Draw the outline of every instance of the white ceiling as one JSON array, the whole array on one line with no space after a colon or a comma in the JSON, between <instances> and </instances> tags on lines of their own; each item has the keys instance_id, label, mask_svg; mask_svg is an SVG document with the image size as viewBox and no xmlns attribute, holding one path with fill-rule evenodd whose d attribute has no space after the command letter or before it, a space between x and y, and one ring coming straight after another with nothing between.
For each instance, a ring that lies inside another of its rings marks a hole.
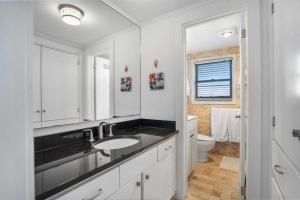
<instances>
[{"instance_id":1,"label":"white ceiling","mask_svg":"<svg viewBox=\"0 0 300 200\"><path fill-rule=\"evenodd\" d=\"M187 53L200 52L211 50L219 48L223 48L233 46L239 44L239 35L238 35L240 27L240 15L232 15L225 17L221 18L193 26L187 29L186 38L186 49ZM219 33L223 30L227 29L235 27L237 31L237 34L228 38L220 38Z\"/></svg>"},{"instance_id":2,"label":"white ceiling","mask_svg":"<svg viewBox=\"0 0 300 200\"><path fill-rule=\"evenodd\" d=\"M53 38L75 44L76 45L83 46L91 42L99 39L111 34L134 26L134 24L124 17L105 4L100 0L55 0L51 1L34 1L34 29L37 35L49 36L49 38ZM64 23L61 18L59 14L58 7L59 4L71 4L76 6L82 9L85 13L84 18L80 26L72 26Z\"/></svg>"},{"instance_id":3,"label":"white ceiling","mask_svg":"<svg viewBox=\"0 0 300 200\"><path fill-rule=\"evenodd\" d=\"M202 1L203 0L108 0L111 2L121 9L140 22L144 22L156 17L181 8L197 2Z\"/></svg>"}]
</instances>

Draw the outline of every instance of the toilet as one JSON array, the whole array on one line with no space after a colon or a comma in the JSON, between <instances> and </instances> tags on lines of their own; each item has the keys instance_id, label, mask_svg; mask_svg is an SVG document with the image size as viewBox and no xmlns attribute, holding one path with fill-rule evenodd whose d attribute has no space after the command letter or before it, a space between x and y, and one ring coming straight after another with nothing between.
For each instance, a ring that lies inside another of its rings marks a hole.
<instances>
[{"instance_id":1,"label":"toilet","mask_svg":"<svg viewBox=\"0 0 300 200\"><path fill-rule=\"evenodd\" d=\"M207 162L208 160L208 151L209 151L214 148L215 144L215 139L209 136L201 134L198 134L197 137L197 158L198 162Z\"/></svg>"}]
</instances>

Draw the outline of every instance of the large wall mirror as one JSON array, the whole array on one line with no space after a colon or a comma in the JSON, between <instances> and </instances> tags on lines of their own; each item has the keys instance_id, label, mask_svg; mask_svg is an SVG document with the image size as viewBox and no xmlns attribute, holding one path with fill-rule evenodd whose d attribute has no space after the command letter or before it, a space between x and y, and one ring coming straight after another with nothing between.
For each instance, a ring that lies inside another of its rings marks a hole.
<instances>
[{"instance_id":1,"label":"large wall mirror","mask_svg":"<svg viewBox=\"0 0 300 200\"><path fill-rule=\"evenodd\" d=\"M140 114L140 27L110 7L100 0L56 0L52 1L34 1L34 33L33 56L33 120L34 128L40 128L52 126L102 120Z\"/></svg>"}]
</instances>

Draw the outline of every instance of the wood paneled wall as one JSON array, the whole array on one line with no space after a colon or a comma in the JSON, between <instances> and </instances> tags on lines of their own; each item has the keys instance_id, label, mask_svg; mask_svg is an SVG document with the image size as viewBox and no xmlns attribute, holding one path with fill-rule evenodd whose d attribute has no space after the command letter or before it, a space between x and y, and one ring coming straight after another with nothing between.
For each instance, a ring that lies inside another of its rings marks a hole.
<instances>
[{"instance_id":1,"label":"wood paneled wall","mask_svg":"<svg viewBox=\"0 0 300 200\"><path fill-rule=\"evenodd\" d=\"M205 134L211 136L211 107L226 108L240 108L240 59L239 46L234 46L232 47L219 49L202 52L192 53L187 55L188 69L188 73L189 83L192 87L192 75L192 71L194 67L193 61L199 59L210 59L210 58L226 56L234 54L236 59L235 64L236 73L235 74L236 82L235 80L236 86L236 104L192 104L192 96L188 97L188 115L194 115L198 117L198 133ZM195 91L190 91L193 92Z\"/></svg>"}]
</instances>

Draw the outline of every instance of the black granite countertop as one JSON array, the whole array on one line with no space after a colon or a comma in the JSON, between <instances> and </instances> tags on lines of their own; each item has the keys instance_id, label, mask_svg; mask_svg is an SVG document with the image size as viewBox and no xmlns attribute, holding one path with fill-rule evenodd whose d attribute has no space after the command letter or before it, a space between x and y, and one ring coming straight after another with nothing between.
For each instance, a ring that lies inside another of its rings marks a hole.
<instances>
[{"instance_id":1,"label":"black granite countertop","mask_svg":"<svg viewBox=\"0 0 300 200\"><path fill-rule=\"evenodd\" d=\"M114 137L133 137L139 140L138 143L128 147L113 150L97 149L94 148L92 143L85 139L76 141L65 145L39 150L35 152L35 169L36 191L36 199L45 199L62 191L82 181L117 165L126 160L131 158L144 151L171 137L178 132L173 129L140 125L135 127L121 130L114 132ZM94 143L100 142L96 140Z\"/></svg>"}]
</instances>

